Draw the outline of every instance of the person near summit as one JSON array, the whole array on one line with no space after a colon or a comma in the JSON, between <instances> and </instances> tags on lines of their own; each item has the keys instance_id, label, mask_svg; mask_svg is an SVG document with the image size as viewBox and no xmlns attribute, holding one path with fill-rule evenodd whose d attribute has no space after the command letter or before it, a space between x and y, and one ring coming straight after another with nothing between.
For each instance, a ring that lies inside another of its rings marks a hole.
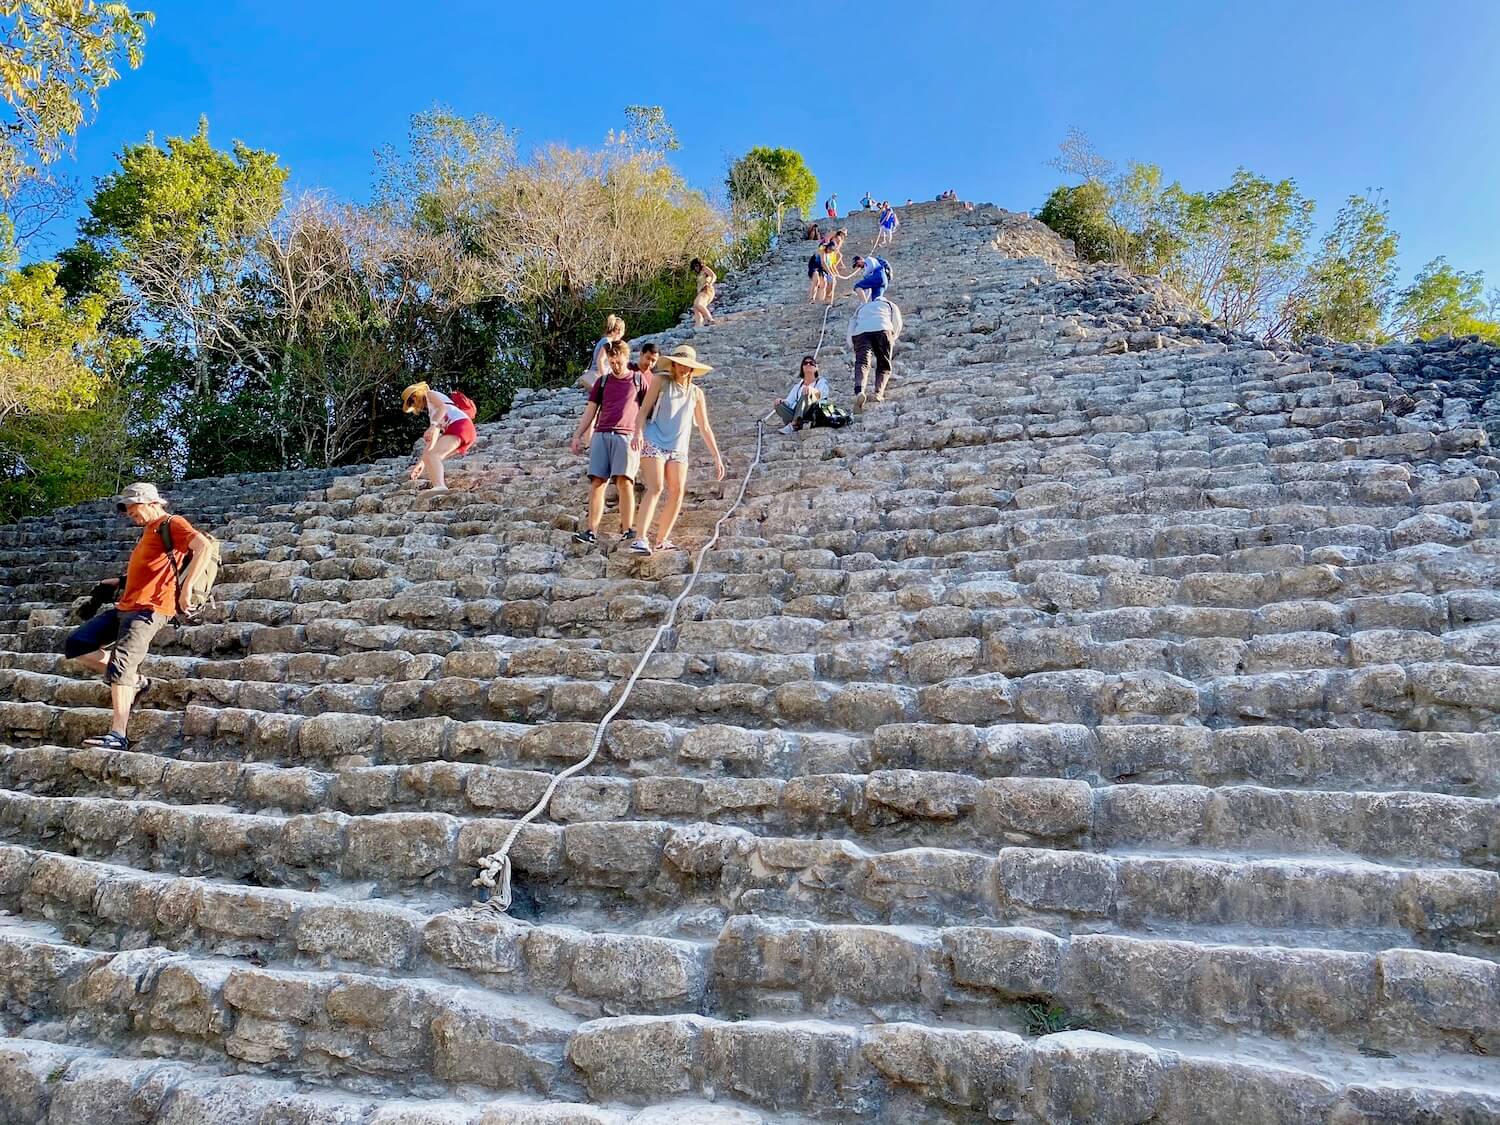
<instances>
[{"instance_id":1,"label":"person near summit","mask_svg":"<svg viewBox=\"0 0 1500 1125\"><path fill-rule=\"evenodd\" d=\"M773 404L773 410L784 424L779 432L787 436L799 430L805 423L807 413L816 402L829 400L831 393L829 385L820 373L816 359L810 355L802 357L798 376L793 382L787 395Z\"/></svg>"},{"instance_id":2,"label":"person near summit","mask_svg":"<svg viewBox=\"0 0 1500 1125\"><path fill-rule=\"evenodd\" d=\"M833 192L824 204L827 217L831 219L837 219L838 215L837 210L837 194Z\"/></svg>"},{"instance_id":3,"label":"person near summit","mask_svg":"<svg viewBox=\"0 0 1500 1125\"><path fill-rule=\"evenodd\" d=\"M646 489L636 510L634 538L628 549L634 554L648 556L653 553L648 537L663 491L667 494L659 516L657 550L677 550L671 535L682 506L686 486L691 438L694 425L700 430L714 460L717 480L723 480L726 470L710 421L703 390L694 383L713 369L698 360L694 347L680 344L671 354L660 357L665 370L654 380L637 415L631 448L640 454L640 473Z\"/></svg>"},{"instance_id":4,"label":"person near summit","mask_svg":"<svg viewBox=\"0 0 1500 1125\"><path fill-rule=\"evenodd\" d=\"M861 201L863 209L867 211L874 209L875 202L871 194L867 191Z\"/></svg>"},{"instance_id":5,"label":"person near summit","mask_svg":"<svg viewBox=\"0 0 1500 1125\"><path fill-rule=\"evenodd\" d=\"M855 283L854 290L857 294L862 294L862 301L880 297L891 283L892 279L891 267L886 259L873 255L856 255L851 262L856 270L865 269L865 274Z\"/></svg>"},{"instance_id":6,"label":"person near summit","mask_svg":"<svg viewBox=\"0 0 1500 1125\"><path fill-rule=\"evenodd\" d=\"M426 411L430 422L423 436L422 450L409 473L409 479L419 480L425 476L434 491L446 490L444 461L450 457L463 456L477 439L474 421L476 407L462 392L454 391L452 396L434 390L424 381L406 387L402 394L402 412L415 414Z\"/></svg>"},{"instance_id":7,"label":"person near summit","mask_svg":"<svg viewBox=\"0 0 1500 1125\"><path fill-rule=\"evenodd\" d=\"M645 345L639 364L629 364L629 346L623 339L609 343L606 353L610 374L599 378L590 390L584 411L570 442L570 450L577 456L587 447L589 492L586 528L573 536L578 543L596 544L604 510L606 487L611 480L615 483L621 526L620 539L630 539L635 507L635 483L640 457L631 447L638 413L651 384L650 371L656 357L655 345Z\"/></svg>"},{"instance_id":8,"label":"person near summit","mask_svg":"<svg viewBox=\"0 0 1500 1125\"><path fill-rule=\"evenodd\" d=\"M858 305L848 325L847 338L854 355L854 410L862 410L866 400L866 387L872 356L874 361L873 399L882 403L892 375L892 356L895 343L902 330L903 324L900 309L888 297L880 296Z\"/></svg>"},{"instance_id":9,"label":"person near summit","mask_svg":"<svg viewBox=\"0 0 1500 1125\"><path fill-rule=\"evenodd\" d=\"M690 264L690 271L697 276L697 290L692 306L692 313L695 325L700 326L715 324L715 320L710 310L710 306L716 294L717 275L713 270L699 259L695 257Z\"/></svg>"},{"instance_id":10,"label":"person near summit","mask_svg":"<svg viewBox=\"0 0 1500 1125\"><path fill-rule=\"evenodd\" d=\"M876 246L887 245L893 240L894 234L899 224L899 219L895 210L888 201L881 205L876 242Z\"/></svg>"},{"instance_id":11,"label":"person near summit","mask_svg":"<svg viewBox=\"0 0 1500 1125\"><path fill-rule=\"evenodd\" d=\"M168 514L167 503L153 483L137 482L127 487L117 500L116 509L143 530L131 554L123 579L108 580L100 586L113 586L114 607L95 614L68 635L64 643L64 655L101 674L110 691L111 725L107 734L87 739L85 745L123 751L129 748L127 734L131 707L150 689L152 681L138 674L155 634L176 614L192 615L198 607L179 599L179 591L190 592L203 569L214 559L213 540L193 527L185 518ZM184 569L178 560L191 553Z\"/></svg>"},{"instance_id":12,"label":"person near summit","mask_svg":"<svg viewBox=\"0 0 1500 1125\"><path fill-rule=\"evenodd\" d=\"M585 391L591 389L596 379L608 375L608 365L605 358L607 348L610 343L625 338L626 326L622 318L615 314L610 314L606 317L603 335L595 344L589 364L574 384Z\"/></svg>"}]
</instances>

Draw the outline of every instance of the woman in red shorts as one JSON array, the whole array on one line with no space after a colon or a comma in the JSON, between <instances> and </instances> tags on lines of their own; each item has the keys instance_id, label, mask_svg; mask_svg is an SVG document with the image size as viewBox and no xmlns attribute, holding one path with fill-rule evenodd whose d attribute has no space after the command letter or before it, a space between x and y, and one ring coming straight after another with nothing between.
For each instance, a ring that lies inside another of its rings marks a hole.
<instances>
[{"instance_id":1,"label":"woman in red shorts","mask_svg":"<svg viewBox=\"0 0 1500 1125\"><path fill-rule=\"evenodd\" d=\"M425 475L434 490L446 490L443 462L447 457L463 455L477 439L472 414L464 408L471 405L465 397L462 405L443 393L433 390L424 381L409 386L402 392L403 412L415 414L426 410L430 423L424 435L422 452L410 472L410 479L417 480Z\"/></svg>"}]
</instances>

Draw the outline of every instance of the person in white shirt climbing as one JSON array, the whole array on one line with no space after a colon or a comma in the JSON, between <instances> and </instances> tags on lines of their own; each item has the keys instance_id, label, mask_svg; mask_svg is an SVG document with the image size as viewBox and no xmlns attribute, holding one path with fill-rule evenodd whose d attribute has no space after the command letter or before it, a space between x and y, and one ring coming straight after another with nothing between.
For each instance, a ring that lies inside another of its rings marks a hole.
<instances>
[{"instance_id":1,"label":"person in white shirt climbing","mask_svg":"<svg viewBox=\"0 0 1500 1125\"><path fill-rule=\"evenodd\" d=\"M903 328L901 312L894 302L882 295L858 305L848 325L847 338L854 355L854 408L861 411L866 401L865 387L873 356L874 362L873 400L882 403L892 375L892 356L895 343Z\"/></svg>"}]
</instances>

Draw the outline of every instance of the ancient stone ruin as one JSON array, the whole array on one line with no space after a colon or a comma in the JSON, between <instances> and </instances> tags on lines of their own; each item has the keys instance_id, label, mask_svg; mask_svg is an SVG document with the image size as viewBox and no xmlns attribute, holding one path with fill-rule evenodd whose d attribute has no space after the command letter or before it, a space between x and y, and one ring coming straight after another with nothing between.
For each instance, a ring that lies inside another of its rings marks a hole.
<instances>
[{"instance_id":1,"label":"ancient stone ruin","mask_svg":"<svg viewBox=\"0 0 1500 1125\"><path fill-rule=\"evenodd\" d=\"M175 490L175 508L224 539L227 564L210 622L163 632L147 667L159 682L134 718L129 753L78 748L107 725L105 688L58 655L71 602L122 558L137 533L101 502L0 530L0 981L0 1121L17 1125L487 1125L678 1122L1469 1123L1500 1121L1500 614L1497 461L1482 430L1495 353L1460 340L1398 349L1273 351L1200 321L1167 289L1075 257L1038 223L991 207L915 206L890 251L907 323L891 397L844 429L766 435L762 463L662 647L606 736L602 757L518 837L512 911L472 906L474 869L561 768L576 760L687 577L692 557L575 545L584 467L565 447L582 398L575 390L526 395L432 495L404 482L405 461L349 472L194 481ZM764 267L724 285L718 326L669 332L717 367L705 386L731 475L715 485L700 454L680 541L695 547L729 506L756 449L755 420L788 385L822 318L803 298L807 244L788 240ZM847 401L846 300L835 311L820 355ZM853 216L851 249L869 246L871 220Z\"/></svg>"}]
</instances>

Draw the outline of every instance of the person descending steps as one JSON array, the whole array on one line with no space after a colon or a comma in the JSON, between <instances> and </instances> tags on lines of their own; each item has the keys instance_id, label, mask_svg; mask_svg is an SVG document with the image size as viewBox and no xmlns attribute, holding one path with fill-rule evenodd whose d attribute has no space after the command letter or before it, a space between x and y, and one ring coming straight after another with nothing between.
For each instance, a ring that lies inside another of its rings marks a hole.
<instances>
[{"instance_id":1,"label":"person descending steps","mask_svg":"<svg viewBox=\"0 0 1500 1125\"><path fill-rule=\"evenodd\" d=\"M888 244L893 240L894 234L900 223L895 208L888 202L881 204L881 209L875 243L877 247Z\"/></svg>"},{"instance_id":2,"label":"person descending steps","mask_svg":"<svg viewBox=\"0 0 1500 1125\"><path fill-rule=\"evenodd\" d=\"M629 548L632 553L649 556L654 552L647 537L664 489L667 497L661 511L656 550L677 550L670 536L680 512L686 487L692 430L699 428L714 460L717 480L723 480L726 470L709 417L704 393L694 382L714 369L700 362L693 347L683 344L660 360L665 370L653 381L638 413L631 448L640 455L640 473L646 489L637 510L633 541Z\"/></svg>"},{"instance_id":3,"label":"person descending steps","mask_svg":"<svg viewBox=\"0 0 1500 1125\"><path fill-rule=\"evenodd\" d=\"M695 257L690 264L690 271L697 276L697 288L691 311L695 325L702 326L715 323L710 306L716 294L717 275L710 267Z\"/></svg>"},{"instance_id":4,"label":"person descending steps","mask_svg":"<svg viewBox=\"0 0 1500 1125\"><path fill-rule=\"evenodd\" d=\"M473 402L460 391L454 391L451 397L430 388L426 382L419 382L406 387L402 395L403 412L415 414L425 410L429 417L429 425L423 436L423 450L409 472L410 480L420 480L425 476L434 491L446 490L444 462L447 458L461 456L473 445L476 439L474 420L477 410Z\"/></svg>"}]
</instances>

